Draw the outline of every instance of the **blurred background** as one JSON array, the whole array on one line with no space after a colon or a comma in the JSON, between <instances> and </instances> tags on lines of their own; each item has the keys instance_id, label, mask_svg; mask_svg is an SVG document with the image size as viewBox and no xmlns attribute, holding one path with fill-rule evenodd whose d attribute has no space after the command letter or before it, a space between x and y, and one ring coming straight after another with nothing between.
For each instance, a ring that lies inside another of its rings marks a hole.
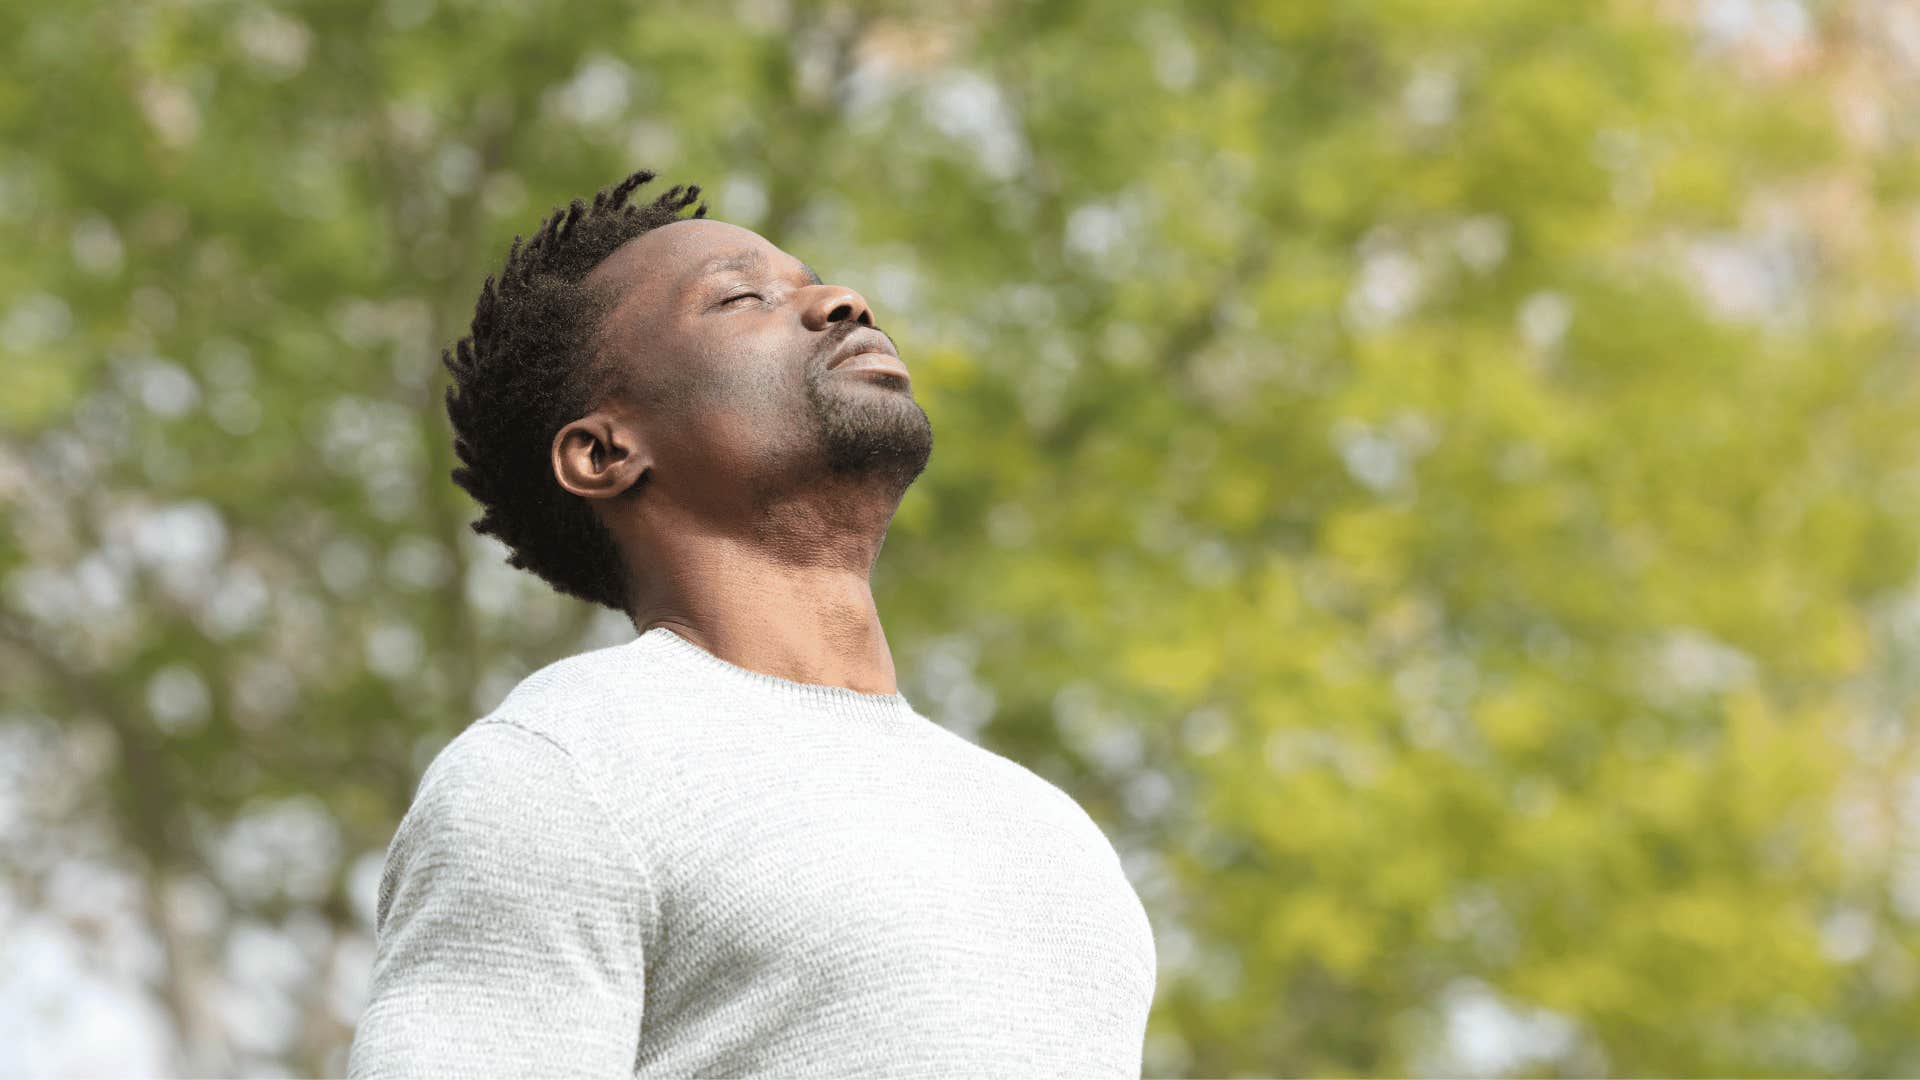
<instances>
[{"instance_id":1,"label":"blurred background","mask_svg":"<svg viewBox=\"0 0 1920 1080\"><path fill-rule=\"evenodd\" d=\"M464 330L481 280L548 211L643 167L707 189L714 217L750 227L868 297L909 360L938 445L895 520L874 584L906 692L922 712L1072 792L1113 838L1155 924L1161 969L1144 1055L1147 1075L1920 1075L1920 384L1920 5L1885 0L1344 0L1324 3L711 0L623 5L465 0L177 2L4 4L0 15L0 1074L338 1074L365 996L383 850L433 753L537 666L634 635L622 617L553 594L466 527L476 512L453 484L438 353Z\"/></svg>"}]
</instances>

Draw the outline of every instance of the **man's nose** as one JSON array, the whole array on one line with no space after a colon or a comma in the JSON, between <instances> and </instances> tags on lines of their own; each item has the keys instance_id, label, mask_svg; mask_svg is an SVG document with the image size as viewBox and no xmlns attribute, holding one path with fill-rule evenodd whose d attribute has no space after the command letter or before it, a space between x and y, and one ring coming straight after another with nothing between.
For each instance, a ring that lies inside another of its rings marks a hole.
<instances>
[{"instance_id":1,"label":"man's nose","mask_svg":"<svg viewBox=\"0 0 1920 1080\"><path fill-rule=\"evenodd\" d=\"M813 295L807 298L802 314L803 323L809 330L820 331L837 322L853 321L866 326L874 326L874 319L866 300L857 292L849 288L838 286L812 286Z\"/></svg>"}]
</instances>

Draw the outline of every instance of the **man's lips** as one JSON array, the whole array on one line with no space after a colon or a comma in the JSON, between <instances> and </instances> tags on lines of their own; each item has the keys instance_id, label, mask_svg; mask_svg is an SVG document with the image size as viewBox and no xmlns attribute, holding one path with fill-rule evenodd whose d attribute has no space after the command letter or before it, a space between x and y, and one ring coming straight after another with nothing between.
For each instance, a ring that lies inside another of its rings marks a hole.
<instances>
[{"instance_id":1,"label":"man's lips","mask_svg":"<svg viewBox=\"0 0 1920 1080\"><path fill-rule=\"evenodd\" d=\"M864 351L834 362L829 369L846 371L867 370L888 372L903 378L910 378L910 374L902 361L896 355L875 351Z\"/></svg>"},{"instance_id":2,"label":"man's lips","mask_svg":"<svg viewBox=\"0 0 1920 1080\"><path fill-rule=\"evenodd\" d=\"M850 370L872 370L888 372L903 378L910 378L909 372L889 340L876 330L853 336L845 343L836 356L827 363L826 370L831 371L844 368Z\"/></svg>"}]
</instances>

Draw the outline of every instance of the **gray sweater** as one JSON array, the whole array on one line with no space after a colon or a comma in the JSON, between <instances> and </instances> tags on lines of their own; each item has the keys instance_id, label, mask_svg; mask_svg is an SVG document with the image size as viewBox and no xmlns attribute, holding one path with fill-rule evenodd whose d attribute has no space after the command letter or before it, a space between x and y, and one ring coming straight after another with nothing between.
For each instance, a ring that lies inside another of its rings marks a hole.
<instances>
[{"instance_id":1,"label":"gray sweater","mask_svg":"<svg viewBox=\"0 0 1920 1080\"><path fill-rule=\"evenodd\" d=\"M1149 919L1108 839L1072 797L1031 771L926 719L900 693L881 695L775 678L722 660L662 626L629 643L569 658L533 674L433 760L390 846L380 893L371 998L350 1051L350 1076L1008 1076L1137 1077L1158 967Z\"/></svg>"}]
</instances>

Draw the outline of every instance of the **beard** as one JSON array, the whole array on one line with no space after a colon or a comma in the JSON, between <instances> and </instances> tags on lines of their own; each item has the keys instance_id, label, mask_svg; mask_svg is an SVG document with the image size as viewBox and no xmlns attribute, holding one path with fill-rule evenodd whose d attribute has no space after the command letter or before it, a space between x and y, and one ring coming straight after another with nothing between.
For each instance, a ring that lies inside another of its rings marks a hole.
<instances>
[{"instance_id":1,"label":"beard","mask_svg":"<svg viewBox=\"0 0 1920 1080\"><path fill-rule=\"evenodd\" d=\"M829 476L865 480L881 487L897 501L926 467L932 448L932 429L927 415L906 391L887 385L852 386L850 380L867 378L816 371L805 384L810 416Z\"/></svg>"}]
</instances>

